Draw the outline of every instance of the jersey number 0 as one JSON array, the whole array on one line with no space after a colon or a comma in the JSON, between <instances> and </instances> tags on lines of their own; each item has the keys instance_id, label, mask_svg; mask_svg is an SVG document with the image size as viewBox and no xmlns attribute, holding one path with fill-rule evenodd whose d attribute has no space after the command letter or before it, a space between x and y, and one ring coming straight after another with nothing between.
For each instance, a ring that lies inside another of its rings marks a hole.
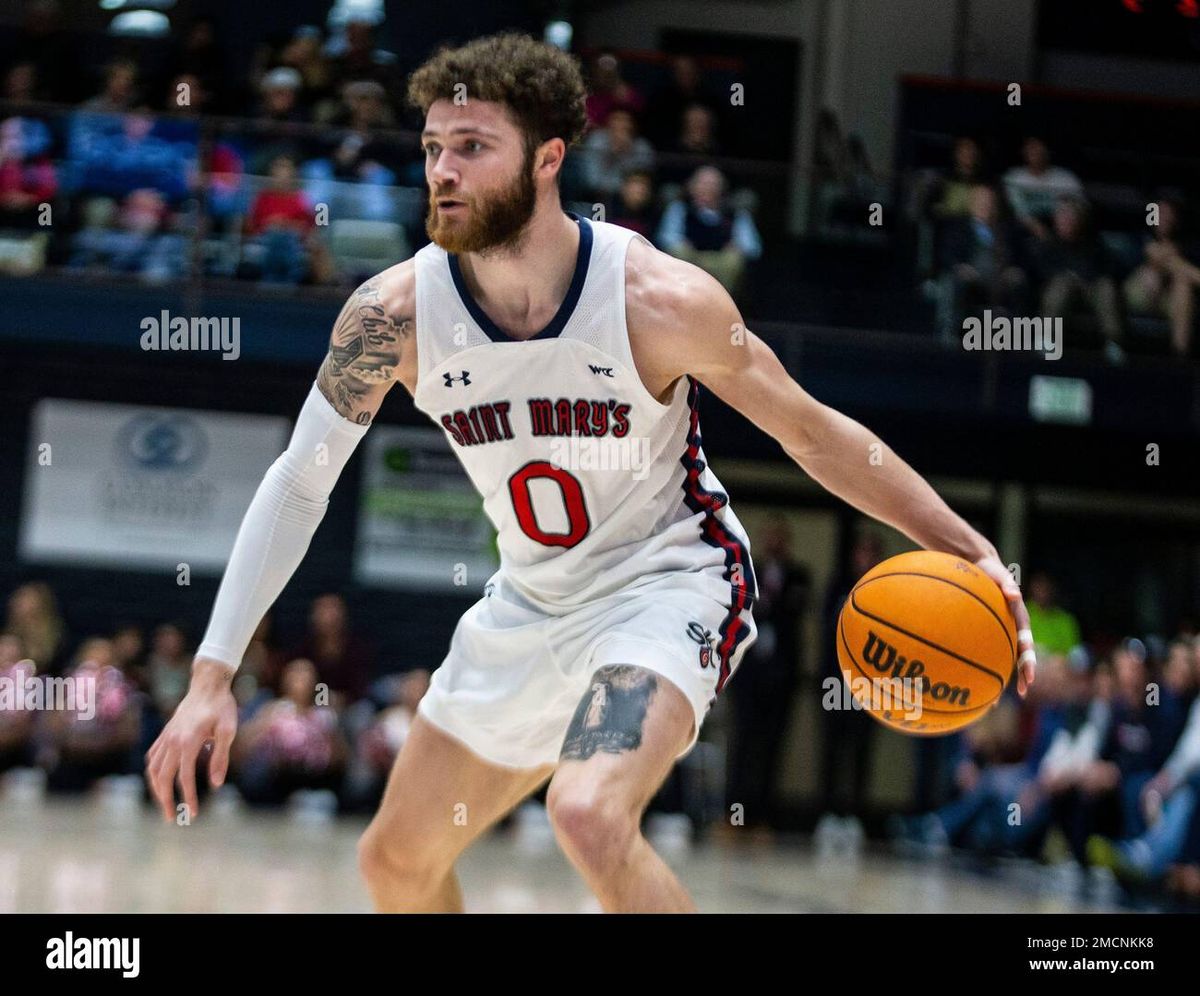
<instances>
[{"instance_id":1,"label":"jersey number 0","mask_svg":"<svg viewBox=\"0 0 1200 996\"><path fill-rule=\"evenodd\" d=\"M569 472L546 461L533 461L524 466L509 478L509 489L517 520L523 532L531 539L546 546L572 547L580 543L591 529L581 483ZM551 480L557 484L568 523L568 531L564 533L547 533L539 526L533 506L529 481L543 478Z\"/></svg>"}]
</instances>

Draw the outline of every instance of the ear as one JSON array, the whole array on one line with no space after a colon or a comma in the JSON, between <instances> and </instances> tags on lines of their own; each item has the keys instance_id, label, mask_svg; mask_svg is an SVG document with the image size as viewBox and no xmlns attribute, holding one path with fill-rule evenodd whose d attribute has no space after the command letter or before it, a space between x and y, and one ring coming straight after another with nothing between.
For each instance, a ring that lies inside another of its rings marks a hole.
<instances>
[{"instance_id":1,"label":"ear","mask_svg":"<svg viewBox=\"0 0 1200 996\"><path fill-rule=\"evenodd\" d=\"M562 139L557 137L548 140L539 146L534 157L534 166L535 176L540 179L553 180L561 169L566 152L566 144Z\"/></svg>"}]
</instances>

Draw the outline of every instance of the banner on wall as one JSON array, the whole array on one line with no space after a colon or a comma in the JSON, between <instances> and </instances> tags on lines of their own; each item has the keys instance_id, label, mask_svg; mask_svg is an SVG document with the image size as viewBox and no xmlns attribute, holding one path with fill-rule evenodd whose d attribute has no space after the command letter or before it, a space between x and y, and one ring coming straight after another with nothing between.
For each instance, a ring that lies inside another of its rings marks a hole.
<instances>
[{"instance_id":1,"label":"banner on wall","mask_svg":"<svg viewBox=\"0 0 1200 996\"><path fill-rule=\"evenodd\" d=\"M364 439L365 449L355 557L355 580L375 586L477 594L498 566L494 529L483 511L482 500L452 452L443 433L436 429L376 425Z\"/></svg>"},{"instance_id":2,"label":"banner on wall","mask_svg":"<svg viewBox=\"0 0 1200 996\"><path fill-rule=\"evenodd\" d=\"M185 563L191 573L219 573L224 567L243 516L266 470L287 445L290 421L282 417L43 398L33 409L19 539L20 558L34 562L176 571Z\"/></svg>"}]
</instances>

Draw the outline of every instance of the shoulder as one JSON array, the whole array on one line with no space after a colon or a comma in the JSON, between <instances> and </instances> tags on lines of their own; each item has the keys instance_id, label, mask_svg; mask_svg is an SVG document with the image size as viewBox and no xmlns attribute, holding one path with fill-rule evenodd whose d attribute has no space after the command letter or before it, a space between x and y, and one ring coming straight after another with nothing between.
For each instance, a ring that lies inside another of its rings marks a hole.
<instances>
[{"instance_id":1,"label":"shoulder","mask_svg":"<svg viewBox=\"0 0 1200 996\"><path fill-rule=\"evenodd\" d=\"M715 314L733 308L728 294L716 279L696 265L659 250L636 237L631 241L625 258L626 316L631 332L635 329L653 328L662 332L689 327L696 318L706 316L711 320Z\"/></svg>"},{"instance_id":2,"label":"shoulder","mask_svg":"<svg viewBox=\"0 0 1200 996\"><path fill-rule=\"evenodd\" d=\"M394 317L403 316L415 321L416 291L416 266L415 257L411 257L375 275L372 279L378 283L380 303L387 312Z\"/></svg>"}]
</instances>

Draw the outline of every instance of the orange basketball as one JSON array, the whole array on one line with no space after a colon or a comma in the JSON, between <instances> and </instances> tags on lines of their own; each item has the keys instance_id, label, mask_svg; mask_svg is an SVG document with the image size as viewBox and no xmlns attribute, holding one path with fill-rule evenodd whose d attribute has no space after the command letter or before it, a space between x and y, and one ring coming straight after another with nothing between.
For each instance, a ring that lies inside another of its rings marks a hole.
<instances>
[{"instance_id":1,"label":"orange basketball","mask_svg":"<svg viewBox=\"0 0 1200 996\"><path fill-rule=\"evenodd\" d=\"M839 615L836 650L850 695L883 724L898 731L919 735L937 735L960 729L978 720L998 701L1014 669L1017 653L1016 626L1004 595L996 583L972 563L944 552L916 551L892 557L865 574L853 588Z\"/></svg>"}]
</instances>

